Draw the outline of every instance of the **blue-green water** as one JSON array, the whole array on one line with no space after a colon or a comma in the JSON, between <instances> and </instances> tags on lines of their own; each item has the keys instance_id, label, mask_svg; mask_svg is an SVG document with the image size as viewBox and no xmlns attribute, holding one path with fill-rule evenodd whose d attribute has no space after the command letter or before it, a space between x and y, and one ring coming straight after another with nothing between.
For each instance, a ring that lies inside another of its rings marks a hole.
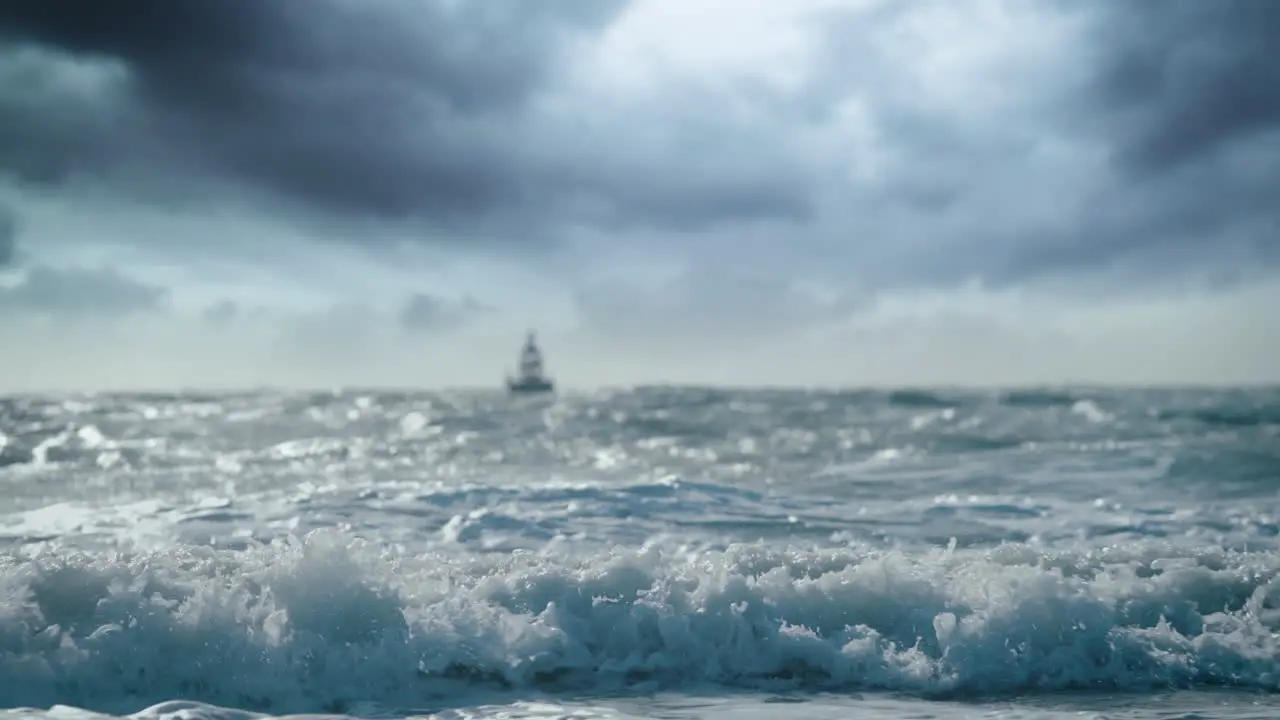
<instances>
[{"instance_id":1,"label":"blue-green water","mask_svg":"<svg viewBox=\"0 0 1280 720\"><path fill-rule=\"evenodd\" d=\"M218 717L331 713L362 716L519 717L1276 717L1280 674L1280 390L1067 390L814 392L650 388L519 401L484 393L341 392L8 397L0 405L0 704L8 714Z\"/></svg>"}]
</instances>

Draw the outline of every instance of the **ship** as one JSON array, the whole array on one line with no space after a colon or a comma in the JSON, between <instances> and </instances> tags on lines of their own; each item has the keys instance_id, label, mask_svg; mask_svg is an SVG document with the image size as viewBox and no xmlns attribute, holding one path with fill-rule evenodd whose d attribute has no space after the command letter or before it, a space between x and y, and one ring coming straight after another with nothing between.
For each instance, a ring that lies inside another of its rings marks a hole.
<instances>
[{"instance_id":1,"label":"ship","mask_svg":"<svg viewBox=\"0 0 1280 720\"><path fill-rule=\"evenodd\" d=\"M543 359L542 354L537 344L534 331L529 331L519 359L519 374L515 378L508 376L507 385L509 392L513 394L541 394L554 392L554 382L544 374Z\"/></svg>"}]
</instances>

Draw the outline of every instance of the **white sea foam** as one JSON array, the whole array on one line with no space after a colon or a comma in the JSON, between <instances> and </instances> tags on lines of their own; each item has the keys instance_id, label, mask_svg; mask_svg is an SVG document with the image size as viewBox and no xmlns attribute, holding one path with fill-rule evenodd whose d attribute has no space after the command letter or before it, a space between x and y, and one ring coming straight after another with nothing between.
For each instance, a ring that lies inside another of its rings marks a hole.
<instances>
[{"instance_id":1,"label":"white sea foam","mask_svg":"<svg viewBox=\"0 0 1280 720\"><path fill-rule=\"evenodd\" d=\"M345 393L1 399L0 496L0 706L0 716L246 719L294 713L450 717L935 716L1112 717L1122 705L1127 715L1276 716L1280 685L1280 447L1275 446L1274 401L1224 394L1110 391L985 394L735 392L660 388L523 405L488 396Z\"/></svg>"},{"instance_id":2,"label":"white sea foam","mask_svg":"<svg viewBox=\"0 0 1280 720\"><path fill-rule=\"evenodd\" d=\"M176 697L273 713L346 711L363 700L416 708L470 691L696 687L707 682L752 689L899 690L935 697L1075 689L1148 690L1171 686L1212 685L1273 691L1279 688L1280 554L1189 551L1154 542L1073 553L1011 544L988 550L885 551L871 548L789 549L748 544L711 552L656 544L635 550L576 554L559 544L537 553L416 555L325 530L309 537L235 551L193 547L132 555L46 551L0 565L0 704L10 706L73 705L124 713Z\"/></svg>"}]
</instances>

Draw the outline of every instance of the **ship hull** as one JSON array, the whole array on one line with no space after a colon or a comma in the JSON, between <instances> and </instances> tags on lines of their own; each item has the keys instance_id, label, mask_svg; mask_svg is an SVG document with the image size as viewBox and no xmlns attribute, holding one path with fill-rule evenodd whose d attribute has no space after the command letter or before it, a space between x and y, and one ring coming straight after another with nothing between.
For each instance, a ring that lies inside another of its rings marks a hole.
<instances>
[{"instance_id":1,"label":"ship hull","mask_svg":"<svg viewBox=\"0 0 1280 720\"><path fill-rule=\"evenodd\" d=\"M529 394L545 394L554 392L554 383L547 380L539 380L530 379L526 380L516 380L507 382L508 391L512 394L528 395Z\"/></svg>"}]
</instances>

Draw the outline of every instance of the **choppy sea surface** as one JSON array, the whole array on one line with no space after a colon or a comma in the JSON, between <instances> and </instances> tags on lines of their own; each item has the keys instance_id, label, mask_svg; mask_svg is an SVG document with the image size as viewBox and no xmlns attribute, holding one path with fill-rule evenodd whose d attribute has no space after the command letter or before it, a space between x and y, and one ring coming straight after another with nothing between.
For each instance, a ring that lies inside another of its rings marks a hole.
<instances>
[{"instance_id":1,"label":"choppy sea surface","mask_svg":"<svg viewBox=\"0 0 1280 720\"><path fill-rule=\"evenodd\" d=\"M1280 708L1280 390L783 391L646 388L515 400L496 393L284 392L0 397L0 718L253 718L289 715L546 718L1276 718Z\"/></svg>"}]
</instances>

